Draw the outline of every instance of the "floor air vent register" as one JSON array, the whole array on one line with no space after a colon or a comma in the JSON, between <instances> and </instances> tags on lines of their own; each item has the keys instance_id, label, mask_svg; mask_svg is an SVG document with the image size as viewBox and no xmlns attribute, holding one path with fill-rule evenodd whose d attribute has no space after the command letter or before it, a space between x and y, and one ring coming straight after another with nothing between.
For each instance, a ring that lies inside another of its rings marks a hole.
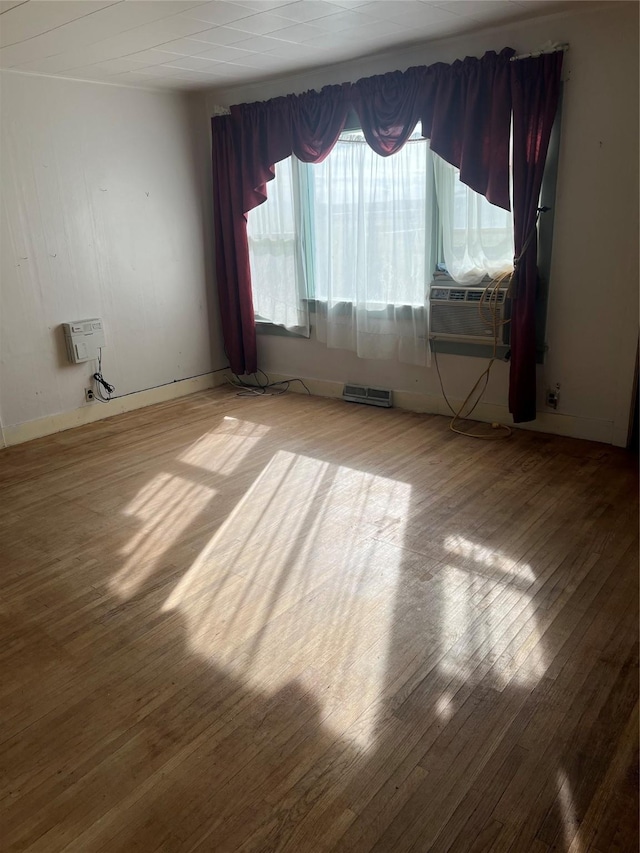
<instances>
[{"instance_id":1,"label":"floor air vent register","mask_svg":"<svg viewBox=\"0 0 640 853\"><path fill-rule=\"evenodd\" d=\"M392 407L393 403L392 398L392 391L384 389L374 388L351 384L345 384L343 392L343 399L347 401L360 403L382 407Z\"/></svg>"}]
</instances>

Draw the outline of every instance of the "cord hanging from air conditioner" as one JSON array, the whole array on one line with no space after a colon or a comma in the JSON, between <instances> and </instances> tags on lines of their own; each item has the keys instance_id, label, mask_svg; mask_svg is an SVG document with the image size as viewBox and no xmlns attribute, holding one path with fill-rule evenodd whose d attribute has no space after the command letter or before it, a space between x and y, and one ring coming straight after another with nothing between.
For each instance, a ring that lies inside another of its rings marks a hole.
<instances>
[{"instance_id":1,"label":"cord hanging from air conditioner","mask_svg":"<svg viewBox=\"0 0 640 853\"><path fill-rule=\"evenodd\" d=\"M509 280L505 293L505 299L511 295L512 289L517 283L520 263L535 235L540 214L548 211L549 207L541 207L536 210L535 221L527 235L520 253L514 259L513 271L505 273L486 285L482 293L478 308L481 320L493 329L493 351L487 366L482 372L460 406L456 410L450 402L445 391L438 360L437 352L434 348L434 359L440 386L444 399L453 416L448 427L455 433L469 437L485 440L496 440L506 438L512 435L512 429L508 425L495 422L490 427L498 432L470 432L459 427L457 422L467 420L480 402L487 388L491 370L497 358L498 336L498 329L512 321L499 319L498 310L499 293L504 280ZM483 317L482 308L489 293L489 302L490 318ZM469 403L480 386L482 386L472 406L463 414L465 408Z\"/></svg>"},{"instance_id":2,"label":"cord hanging from air conditioner","mask_svg":"<svg viewBox=\"0 0 640 853\"><path fill-rule=\"evenodd\" d=\"M505 298L511 285L512 272L504 274L488 284L483 291L478 306L480 317L483 322L488 323L481 310L489 293L489 308L491 312L490 324L493 331L493 351L487 366L482 372L460 406L456 410L452 405L446 394L441 374L436 350L434 350L434 358L438 377L443 397L453 416L448 427L455 433L466 436L486 440L495 440L509 437L513 431L509 426L498 423L492 423L492 429L501 431L494 433L485 433L472 432L463 429L458 425L458 421L467 420L480 402L487 388L491 370L497 358L498 332L500 327L508 324L510 320L500 320L498 314L498 301L501 284L509 277L509 284ZM463 412L480 386L482 387L474 402L465 414Z\"/></svg>"}]
</instances>

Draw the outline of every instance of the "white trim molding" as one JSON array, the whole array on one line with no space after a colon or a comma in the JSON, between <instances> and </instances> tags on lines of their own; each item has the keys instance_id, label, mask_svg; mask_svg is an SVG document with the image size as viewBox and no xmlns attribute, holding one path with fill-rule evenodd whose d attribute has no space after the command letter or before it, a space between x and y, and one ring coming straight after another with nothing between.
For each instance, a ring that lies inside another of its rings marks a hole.
<instances>
[{"instance_id":1,"label":"white trim molding","mask_svg":"<svg viewBox=\"0 0 640 853\"><path fill-rule=\"evenodd\" d=\"M226 382L227 369L188 379L180 380L153 388L129 394L112 400L108 404L89 403L79 408L16 425L3 427L4 442L7 447L15 445L134 410L181 397L200 391L216 387Z\"/></svg>"},{"instance_id":2,"label":"white trim molding","mask_svg":"<svg viewBox=\"0 0 640 853\"><path fill-rule=\"evenodd\" d=\"M3 429L5 446L11 446L116 415L222 385L227 381L228 373L227 369L176 382L113 399L108 405L88 404L80 408ZM615 443L613 421L579 417L558 413L539 413L535 421L522 424L513 424L506 406L482 403L474 411L474 420L490 423L499 422L517 428L611 444ZM393 390L394 407L413 412L451 416L446 404L440 396ZM270 381L286 381L301 377L311 393L318 396L338 399L342 398L344 383L326 380L269 373ZM298 393L307 393L299 383L293 382L289 390ZM455 406L463 401L451 400Z\"/></svg>"},{"instance_id":3,"label":"white trim molding","mask_svg":"<svg viewBox=\"0 0 640 853\"><path fill-rule=\"evenodd\" d=\"M482 403L474 411L472 419L488 423L500 422L514 428L523 429L610 444L614 443L613 421L587 418L552 412L539 412L535 421L514 425L506 405ZM417 413L436 414L450 417L451 414L443 398L439 396L392 390L394 407ZM340 382L270 373L269 377L272 382L302 378L309 390L313 395L335 398L342 398L344 383ZM289 388L297 393L307 393L299 383L294 382ZM453 406L462 404L462 400L451 400Z\"/></svg>"}]
</instances>

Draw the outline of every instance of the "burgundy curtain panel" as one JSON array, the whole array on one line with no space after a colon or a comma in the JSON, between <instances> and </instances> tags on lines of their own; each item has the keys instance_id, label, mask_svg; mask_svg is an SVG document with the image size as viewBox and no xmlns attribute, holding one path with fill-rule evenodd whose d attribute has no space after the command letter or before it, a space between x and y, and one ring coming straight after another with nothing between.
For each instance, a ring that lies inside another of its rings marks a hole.
<instances>
[{"instance_id":1,"label":"burgundy curtain panel","mask_svg":"<svg viewBox=\"0 0 640 853\"><path fill-rule=\"evenodd\" d=\"M230 116L221 116L214 119L214 141L212 149L213 199L215 265L224 344L231 368L237 374L255 372L257 364L255 322L252 301L250 269L246 219L243 212L242 195L242 177L237 153L240 142L235 124Z\"/></svg>"},{"instance_id":2,"label":"burgundy curtain panel","mask_svg":"<svg viewBox=\"0 0 640 853\"><path fill-rule=\"evenodd\" d=\"M511 82L513 113L513 200L515 272L512 283L511 351L509 393L509 408L515 423L530 421L536 419L536 347L535 324L536 292L538 284L536 223L538 206L549 140L558 105L563 53L558 52L511 63Z\"/></svg>"},{"instance_id":3,"label":"burgundy curtain panel","mask_svg":"<svg viewBox=\"0 0 640 853\"><path fill-rule=\"evenodd\" d=\"M256 340L247 234L247 213L267 199L267 184L275 175L275 164L293 154L305 163L320 163L331 151L343 129L350 109L356 112L368 144L381 156L390 156L401 149L419 122L434 151L460 170L461 180L494 204L510 210L509 148L513 98L515 255L519 254L535 217L550 130L556 110L561 54L510 63L514 51L507 47L499 53L489 52L479 59L470 57L449 65L441 63L376 76L324 89L231 108L231 115L212 118L214 221L217 281L225 349L232 370L239 375L257 371ZM535 307L536 253L534 240L518 267L518 291L513 313L510 405L516 421L535 417Z\"/></svg>"},{"instance_id":4,"label":"burgundy curtain panel","mask_svg":"<svg viewBox=\"0 0 640 853\"><path fill-rule=\"evenodd\" d=\"M247 232L247 213L267 199L267 183L275 177L275 164L293 154L305 162L321 162L330 152L343 129L350 104L348 85L326 87L320 92L309 92L299 96L292 95L263 102L233 106L230 115L212 118L214 243L216 255L216 271L224 345L231 369L237 375L256 373L257 367L256 338Z\"/></svg>"},{"instance_id":5,"label":"burgundy curtain panel","mask_svg":"<svg viewBox=\"0 0 640 853\"><path fill-rule=\"evenodd\" d=\"M511 108L510 74L512 49L504 49L498 54L490 51L480 59L468 58L448 66L440 64L428 67L427 84L423 92L424 104L422 114L423 134L429 138L432 150L460 170L461 181L499 207L510 211L509 176L509 152Z\"/></svg>"}]
</instances>

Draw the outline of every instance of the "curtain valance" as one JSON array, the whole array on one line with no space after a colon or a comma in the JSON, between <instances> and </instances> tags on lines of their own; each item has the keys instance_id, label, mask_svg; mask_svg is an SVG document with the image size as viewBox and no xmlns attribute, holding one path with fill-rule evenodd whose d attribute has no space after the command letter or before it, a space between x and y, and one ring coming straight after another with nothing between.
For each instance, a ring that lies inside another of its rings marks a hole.
<instances>
[{"instance_id":1,"label":"curtain valance","mask_svg":"<svg viewBox=\"0 0 640 853\"><path fill-rule=\"evenodd\" d=\"M244 213L266 200L266 183L274 177L274 164L293 154L303 162L320 163L330 152L344 127L349 108L358 115L367 143L381 156L390 156L402 147L419 121L434 151L460 170L462 181L500 207L509 209L509 134L511 107L509 60L515 51L508 48L499 53L489 52L480 59L471 57L449 65L438 63L361 79L354 84L333 85L314 91L231 107L231 121L236 124L239 136ZM227 117L215 117L212 125L227 121Z\"/></svg>"}]
</instances>

